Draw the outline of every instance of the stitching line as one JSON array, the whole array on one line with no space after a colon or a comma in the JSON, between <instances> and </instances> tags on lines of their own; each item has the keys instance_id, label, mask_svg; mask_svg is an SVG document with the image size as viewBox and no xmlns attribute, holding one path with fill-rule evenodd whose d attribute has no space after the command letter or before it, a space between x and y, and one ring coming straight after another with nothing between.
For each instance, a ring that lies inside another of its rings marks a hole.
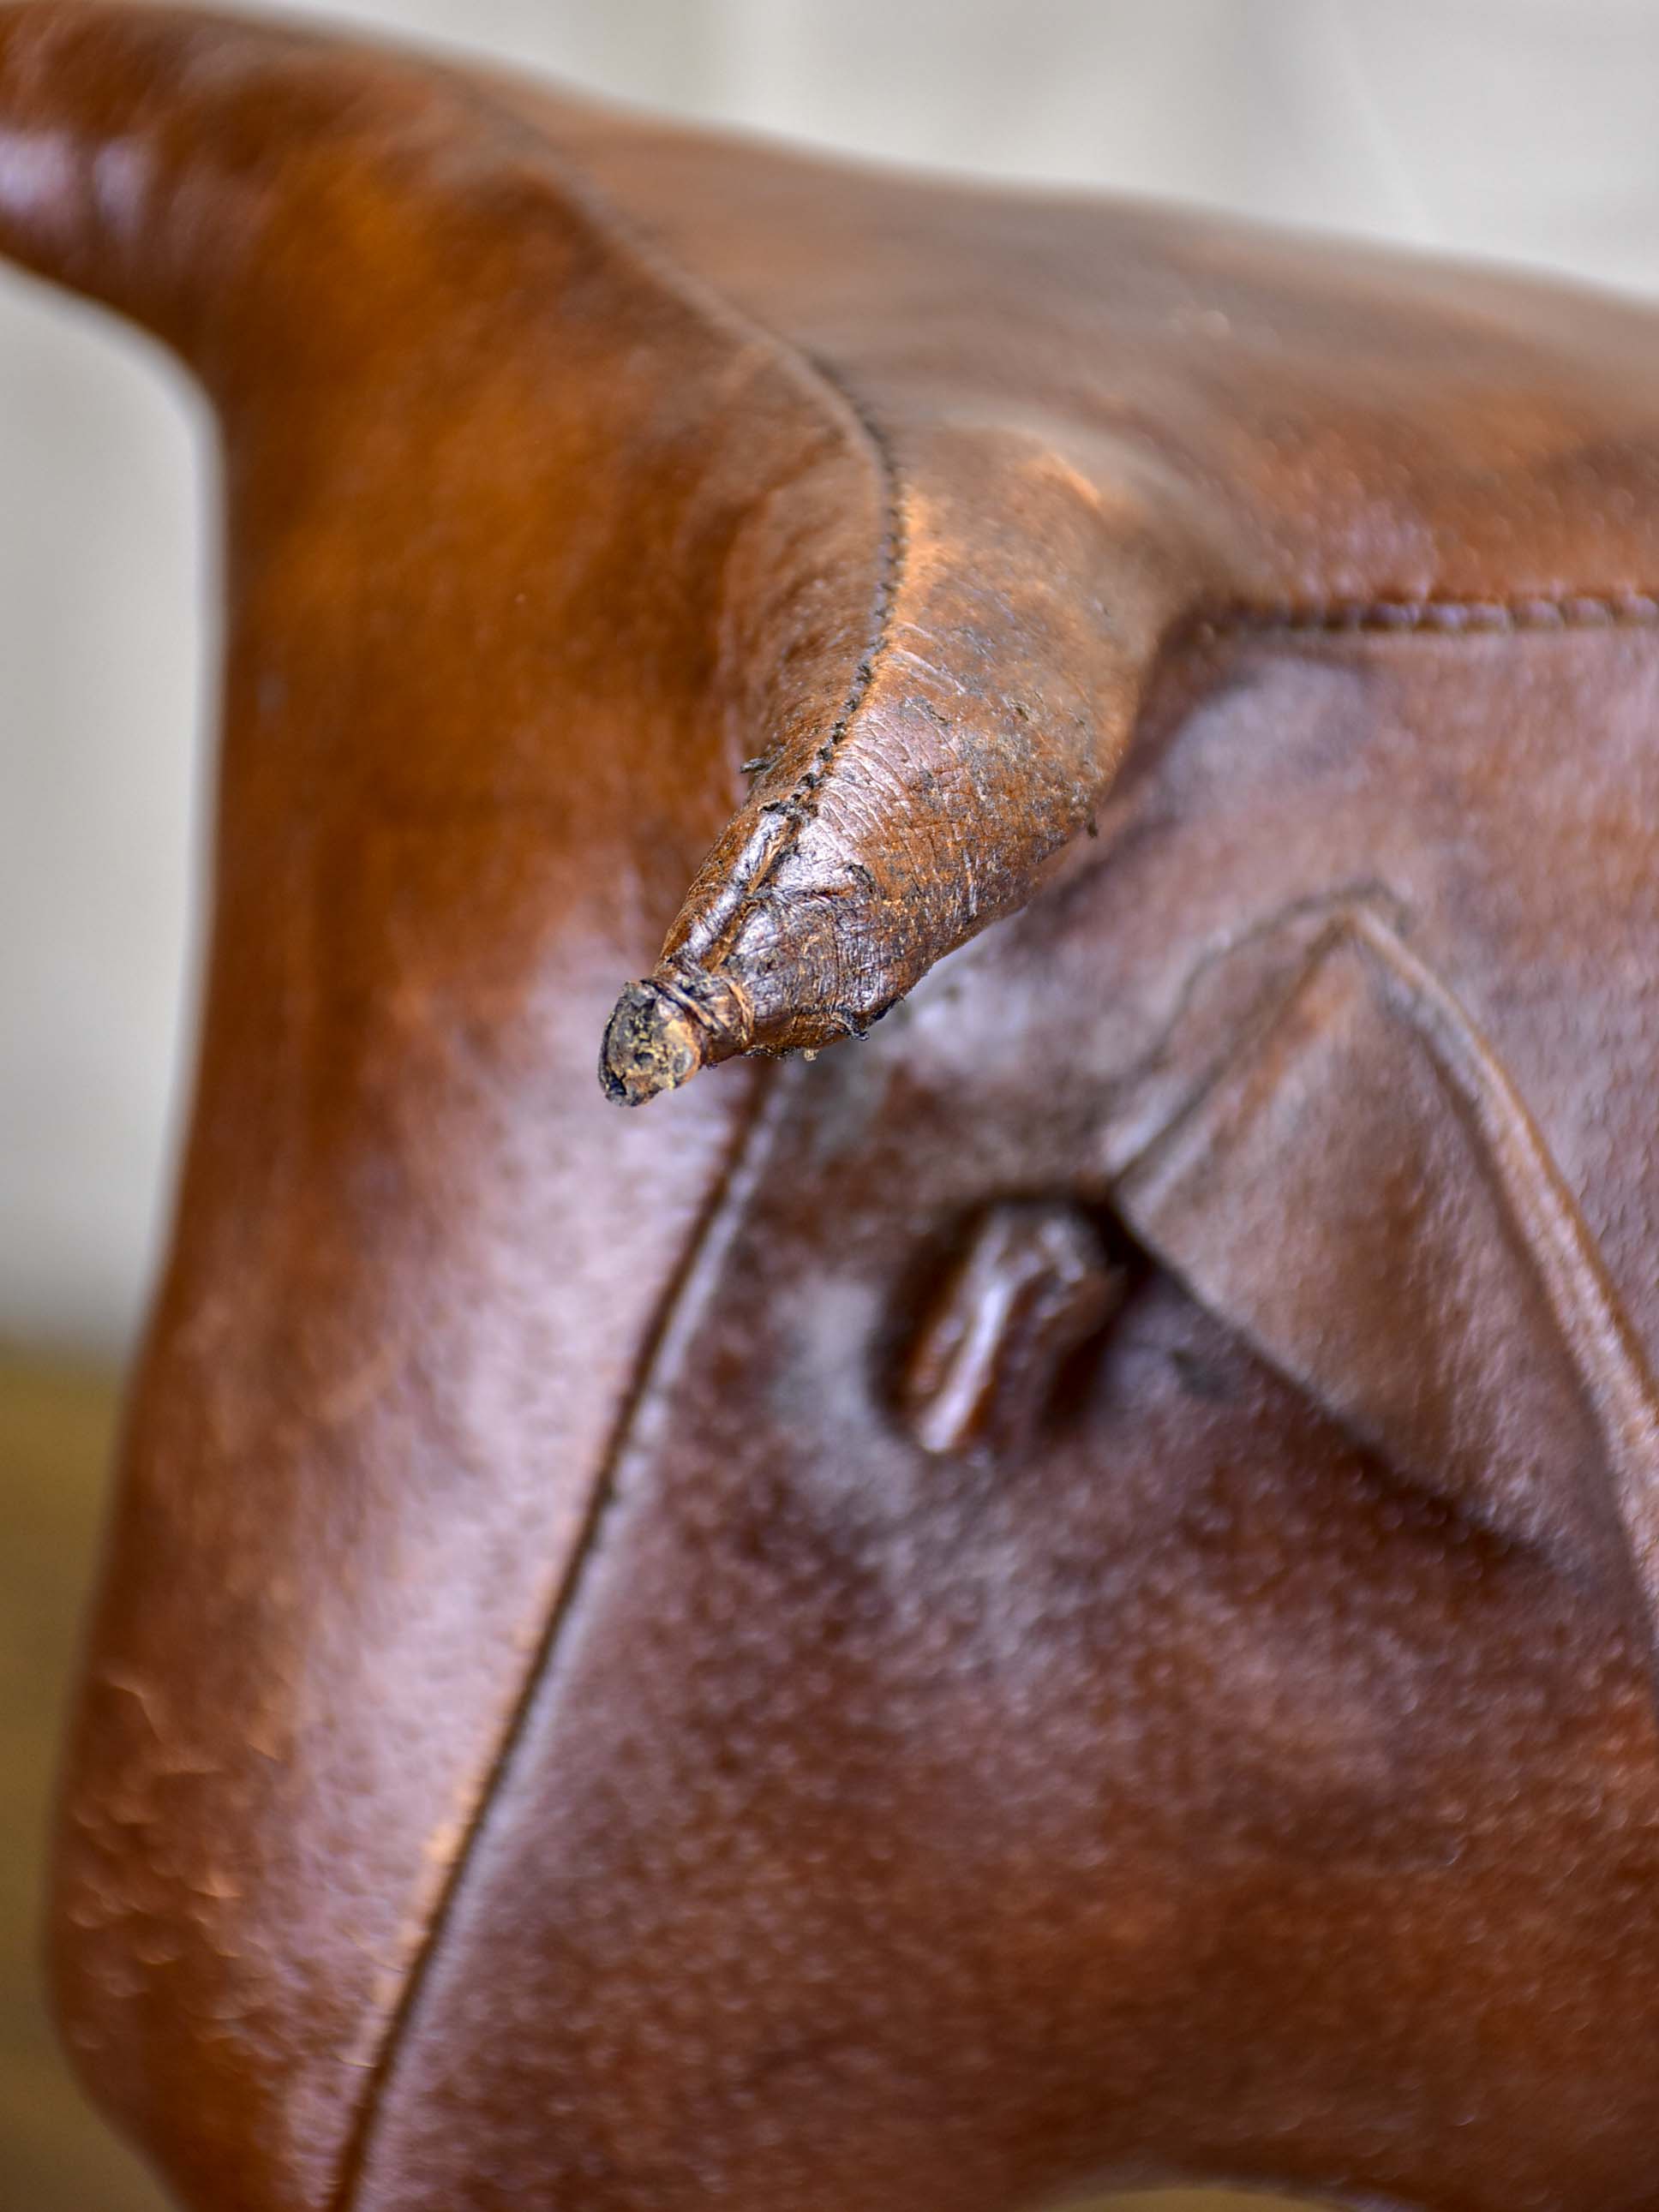
<instances>
[{"instance_id":1,"label":"stitching line","mask_svg":"<svg viewBox=\"0 0 1659 2212\"><path fill-rule=\"evenodd\" d=\"M889 644L892 617L902 582L908 554L908 522L901 494L899 471L890 441L864 404L826 363L813 358L814 371L837 391L866 439L877 464L881 489L883 532L875 562L876 577L866 637L842 707L812 756L811 762L787 798L763 805L762 812L783 815L796 827L810 817L810 803L871 688L878 666ZM782 852L781 848L770 855L757 882L765 879Z\"/></svg>"},{"instance_id":2,"label":"stitching line","mask_svg":"<svg viewBox=\"0 0 1659 2212\"><path fill-rule=\"evenodd\" d=\"M586 1583L587 1571L617 1498L623 1464L672 1365L676 1331L695 1322L701 1310L691 1297L700 1277L723 1250L724 1235L734 1226L775 1122L776 1101L784 1094L772 1069L765 1069L744 1109L719 1173L678 1257L650 1321L642 1347L600 1456L582 1522L541 1626L537 1646L519 1680L459 1841L404 1970L402 1986L387 2017L340 2153L327 2203L328 2212L355 2212L385 2117L391 2084L404 2054L410 2033L505 1782L532 1724L571 1612Z\"/></svg>"},{"instance_id":3,"label":"stitching line","mask_svg":"<svg viewBox=\"0 0 1659 2212\"><path fill-rule=\"evenodd\" d=\"M801 355L811 374L839 398L862 437L876 471L881 513L881 535L874 559L874 582L865 641L840 710L817 746L805 769L785 797L763 802L757 811L775 827L775 832L753 837L726 874L715 906L690 933L678 957L704 967L718 964L746 915L793 847L800 830L812 817L814 799L869 692L890 641L892 618L904 579L909 550L908 522L896 453L885 430L836 371L814 356ZM744 765L750 773L761 773L772 763L770 754Z\"/></svg>"},{"instance_id":4,"label":"stitching line","mask_svg":"<svg viewBox=\"0 0 1659 2212\"><path fill-rule=\"evenodd\" d=\"M641 275L708 325L760 348L784 374L795 375L832 428L844 432L849 421L876 475L882 535L875 554L875 580L866 635L842 708L789 794L757 810L782 824L782 835L752 845L726 884L721 921L695 950L698 965L717 960L733 933L748 894L766 883L811 814L811 801L868 691L889 635L908 554L908 530L896 459L887 434L838 371L811 350L730 300L721 288L697 275L651 227L588 177L562 142L552 117L526 110L489 76L463 70L459 74L477 107L512 125L538 154L568 204L603 242L632 260ZM771 763L764 754L744 767L754 774Z\"/></svg>"},{"instance_id":5,"label":"stitching line","mask_svg":"<svg viewBox=\"0 0 1659 2212\"><path fill-rule=\"evenodd\" d=\"M1365 635L1458 637L1659 627L1659 593L1625 589L1497 598L1431 594L1313 602L1237 603L1197 612L1176 625L1170 643L1200 647L1241 637L1335 637ZM868 694L890 641L891 621L908 559L908 530L896 454L887 434L834 369L813 356L802 356L815 374L840 396L868 442L882 481L885 526L877 557L877 580L866 641L842 708L788 796L763 804L758 811L781 824L781 835L755 841L726 878L717 928L694 933L685 949L700 965L719 962L750 902L766 885L812 811L811 805ZM757 773L769 764L764 756L744 767Z\"/></svg>"},{"instance_id":6,"label":"stitching line","mask_svg":"<svg viewBox=\"0 0 1659 2212\"><path fill-rule=\"evenodd\" d=\"M1554 595L1519 595L1510 599L1431 595L1265 605L1235 604L1197 617L1191 631L1200 643L1236 635L1389 634L1425 634L1451 636L1659 625L1659 595L1635 588Z\"/></svg>"}]
</instances>

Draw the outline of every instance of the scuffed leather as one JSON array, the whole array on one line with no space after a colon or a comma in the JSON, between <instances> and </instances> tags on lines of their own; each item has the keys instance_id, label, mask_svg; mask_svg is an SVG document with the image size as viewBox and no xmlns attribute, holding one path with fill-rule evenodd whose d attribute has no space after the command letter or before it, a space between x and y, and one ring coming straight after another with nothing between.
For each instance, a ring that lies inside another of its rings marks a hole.
<instances>
[{"instance_id":1,"label":"scuffed leather","mask_svg":"<svg viewBox=\"0 0 1659 2212\"><path fill-rule=\"evenodd\" d=\"M173 1246L135 1391L62 1797L52 1933L64 2034L94 2094L199 2212L1014 2212L1103 2182L1215 2175L1467 2212L1645 2212L1659 2195L1659 1746L1654 1701L1659 890L1659 320L1635 304L1184 216L849 170L311 35L167 10L31 0L0 7L0 245L155 331L210 392L223 437L228 607L213 940L199 1076Z\"/></svg>"}]
</instances>

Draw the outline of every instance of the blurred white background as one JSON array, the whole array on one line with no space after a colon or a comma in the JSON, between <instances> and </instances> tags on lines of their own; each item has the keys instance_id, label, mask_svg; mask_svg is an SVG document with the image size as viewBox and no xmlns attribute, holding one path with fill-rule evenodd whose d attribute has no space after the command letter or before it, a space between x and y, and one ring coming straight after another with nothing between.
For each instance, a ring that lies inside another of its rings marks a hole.
<instances>
[{"instance_id":1,"label":"blurred white background","mask_svg":"<svg viewBox=\"0 0 1659 2212\"><path fill-rule=\"evenodd\" d=\"M345 0L310 12L484 51L627 100L892 159L1179 197L1258 216L1533 262L1640 288L1659 282L1659 0ZM12 276L0 281L0 1339L118 1350L135 1326L156 1244L193 985L191 937L212 689L211 495L201 422L185 386L155 353L92 313Z\"/></svg>"}]
</instances>

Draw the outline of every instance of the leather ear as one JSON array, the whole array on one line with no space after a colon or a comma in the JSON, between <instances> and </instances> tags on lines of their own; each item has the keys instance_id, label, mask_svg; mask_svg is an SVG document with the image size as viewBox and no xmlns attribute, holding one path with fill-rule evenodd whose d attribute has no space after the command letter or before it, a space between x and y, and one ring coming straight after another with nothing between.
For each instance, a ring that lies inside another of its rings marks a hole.
<instances>
[{"instance_id":1,"label":"leather ear","mask_svg":"<svg viewBox=\"0 0 1659 2212\"><path fill-rule=\"evenodd\" d=\"M1206 1304L1405 1480L1574 1572L1630 1594L1632 1564L1648 1620L1654 1607L1655 1393L1588 1232L1522 1103L1468 1014L1372 906L1362 902L1292 922L1231 960L1255 985L1251 1010L1218 1057L1207 1009L1227 1000L1226 961L1212 976L1168 1058L1199 1068L1182 1103L1115 1183L1116 1203L1139 1239Z\"/></svg>"}]
</instances>

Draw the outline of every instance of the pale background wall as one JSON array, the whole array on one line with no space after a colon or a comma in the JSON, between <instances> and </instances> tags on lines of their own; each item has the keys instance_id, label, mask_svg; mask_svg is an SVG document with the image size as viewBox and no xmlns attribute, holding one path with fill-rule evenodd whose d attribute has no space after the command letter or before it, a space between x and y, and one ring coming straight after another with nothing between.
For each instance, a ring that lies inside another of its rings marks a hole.
<instances>
[{"instance_id":1,"label":"pale background wall","mask_svg":"<svg viewBox=\"0 0 1659 2212\"><path fill-rule=\"evenodd\" d=\"M1530 260L1648 288L1659 281L1659 0L356 0L309 10L480 48L637 101L778 131L872 155L1181 196L1255 215ZM17 278L0 282L0 1337L118 1347L135 1324L156 1237L184 1030L204 702L211 696L210 496L194 403L157 356L96 317Z\"/></svg>"}]
</instances>

